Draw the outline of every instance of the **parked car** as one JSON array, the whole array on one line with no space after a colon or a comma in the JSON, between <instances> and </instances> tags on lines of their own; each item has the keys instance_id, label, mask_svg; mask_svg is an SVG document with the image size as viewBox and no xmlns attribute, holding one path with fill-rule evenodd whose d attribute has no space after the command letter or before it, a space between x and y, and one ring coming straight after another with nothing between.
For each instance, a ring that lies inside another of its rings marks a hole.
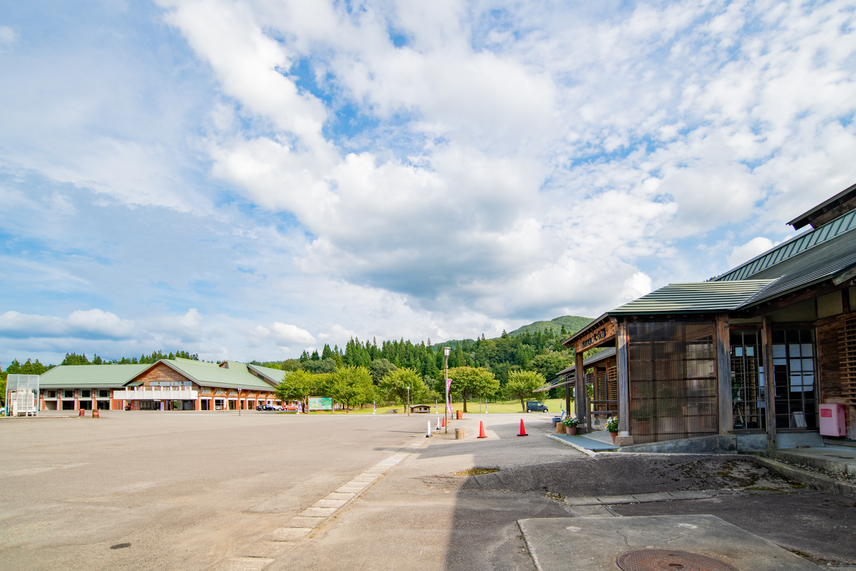
<instances>
[{"instance_id":1,"label":"parked car","mask_svg":"<svg viewBox=\"0 0 856 571\"><path fill-rule=\"evenodd\" d=\"M526 408L527 412L548 412L548 407L544 403L537 401L527 401Z\"/></svg>"}]
</instances>

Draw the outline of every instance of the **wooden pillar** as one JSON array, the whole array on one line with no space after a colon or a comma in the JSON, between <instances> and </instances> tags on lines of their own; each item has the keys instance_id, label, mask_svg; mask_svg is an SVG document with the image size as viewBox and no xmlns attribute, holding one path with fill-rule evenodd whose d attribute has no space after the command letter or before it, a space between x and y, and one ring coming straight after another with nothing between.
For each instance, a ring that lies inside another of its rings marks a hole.
<instances>
[{"instance_id":1,"label":"wooden pillar","mask_svg":"<svg viewBox=\"0 0 856 571\"><path fill-rule=\"evenodd\" d=\"M627 323L620 320L617 327L616 340L617 374L618 376L618 405L619 433L618 444L623 446L633 444L633 438L630 432L630 399L629 376L629 361L628 346Z\"/></svg>"},{"instance_id":2,"label":"wooden pillar","mask_svg":"<svg viewBox=\"0 0 856 571\"><path fill-rule=\"evenodd\" d=\"M730 340L727 314L718 314L716 318L716 341L718 404L718 433L722 435L733 433L733 403L730 356Z\"/></svg>"},{"instance_id":3,"label":"wooden pillar","mask_svg":"<svg viewBox=\"0 0 856 571\"><path fill-rule=\"evenodd\" d=\"M766 426L768 442L768 449L777 449L776 436L775 393L775 376L773 368L772 325L769 317L763 317L762 328L762 339L764 364L766 420Z\"/></svg>"},{"instance_id":4,"label":"wooden pillar","mask_svg":"<svg viewBox=\"0 0 856 571\"><path fill-rule=\"evenodd\" d=\"M565 378L566 383L564 387L565 391L565 407L566 415L570 416L571 412L570 408L571 394L571 387L569 383L567 383L567 377Z\"/></svg>"},{"instance_id":5,"label":"wooden pillar","mask_svg":"<svg viewBox=\"0 0 856 571\"><path fill-rule=\"evenodd\" d=\"M579 421L578 432L585 432L587 428L585 411L586 399L585 377L583 361L583 356L584 352L578 349L575 353L575 416Z\"/></svg>"}]
</instances>

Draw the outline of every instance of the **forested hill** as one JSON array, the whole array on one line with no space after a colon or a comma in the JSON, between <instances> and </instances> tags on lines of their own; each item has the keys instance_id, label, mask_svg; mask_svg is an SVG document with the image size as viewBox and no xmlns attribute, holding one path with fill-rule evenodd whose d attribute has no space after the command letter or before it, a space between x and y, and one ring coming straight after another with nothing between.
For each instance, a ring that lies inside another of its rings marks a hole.
<instances>
[{"instance_id":1,"label":"forested hill","mask_svg":"<svg viewBox=\"0 0 856 571\"><path fill-rule=\"evenodd\" d=\"M587 317L575 316L561 316L548 321L537 321L504 334L510 337L518 337L526 334L533 335L537 332L545 333L550 332L560 336L564 335L568 336L580 330L590 323L592 319ZM467 342L474 344L475 340L469 339L461 339L457 340L450 340L433 344L431 347L437 350L445 346L455 347L459 344Z\"/></svg>"},{"instance_id":2,"label":"forested hill","mask_svg":"<svg viewBox=\"0 0 856 571\"><path fill-rule=\"evenodd\" d=\"M531 324L523 326L518 329L508 333L508 335L513 337L521 335L527 332L531 334L537 331L553 330L559 333L563 326L568 336L582 329L592 321L592 318L577 316L561 316L548 321L537 321Z\"/></svg>"}]
</instances>

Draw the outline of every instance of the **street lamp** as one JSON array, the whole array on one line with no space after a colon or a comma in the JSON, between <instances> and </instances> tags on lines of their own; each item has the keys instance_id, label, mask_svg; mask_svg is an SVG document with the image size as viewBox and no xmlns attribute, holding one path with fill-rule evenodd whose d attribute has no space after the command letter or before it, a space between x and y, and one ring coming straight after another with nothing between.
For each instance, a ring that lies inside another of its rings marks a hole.
<instances>
[{"instance_id":1,"label":"street lamp","mask_svg":"<svg viewBox=\"0 0 856 571\"><path fill-rule=\"evenodd\" d=\"M448 371L448 359L451 351L451 347L444 347L443 350L445 361L445 372L444 376L445 394L445 408L444 412L445 426L445 433L448 433L448 427L450 419L449 416L449 394Z\"/></svg>"}]
</instances>

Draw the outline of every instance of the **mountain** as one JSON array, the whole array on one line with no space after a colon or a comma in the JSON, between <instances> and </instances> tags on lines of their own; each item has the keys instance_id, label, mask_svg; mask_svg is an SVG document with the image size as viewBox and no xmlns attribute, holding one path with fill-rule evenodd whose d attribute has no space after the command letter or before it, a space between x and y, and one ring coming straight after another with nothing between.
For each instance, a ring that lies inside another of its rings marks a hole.
<instances>
[{"instance_id":1,"label":"mountain","mask_svg":"<svg viewBox=\"0 0 856 571\"><path fill-rule=\"evenodd\" d=\"M561 316L548 321L537 321L531 324L523 326L507 334L510 336L519 336L527 332L534 333L537 331L552 330L557 332L561 331L562 326L564 326L568 335L580 330L590 323L593 319L579 316Z\"/></svg>"},{"instance_id":2,"label":"mountain","mask_svg":"<svg viewBox=\"0 0 856 571\"><path fill-rule=\"evenodd\" d=\"M564 324L568 336L580 330L591 322L592 318L577 316L561 316L548 321L537 321L519 328L507 334L512 337L516 337L522 335L527 332L533 334L538 331L550 330L559 333ZM435 343L431 346L436 349L445 346L455 347L464 342L472 342L475 340L469 339L464 339L460 340L450 340L440 343Z\"/></svg>"}]
</instances>

